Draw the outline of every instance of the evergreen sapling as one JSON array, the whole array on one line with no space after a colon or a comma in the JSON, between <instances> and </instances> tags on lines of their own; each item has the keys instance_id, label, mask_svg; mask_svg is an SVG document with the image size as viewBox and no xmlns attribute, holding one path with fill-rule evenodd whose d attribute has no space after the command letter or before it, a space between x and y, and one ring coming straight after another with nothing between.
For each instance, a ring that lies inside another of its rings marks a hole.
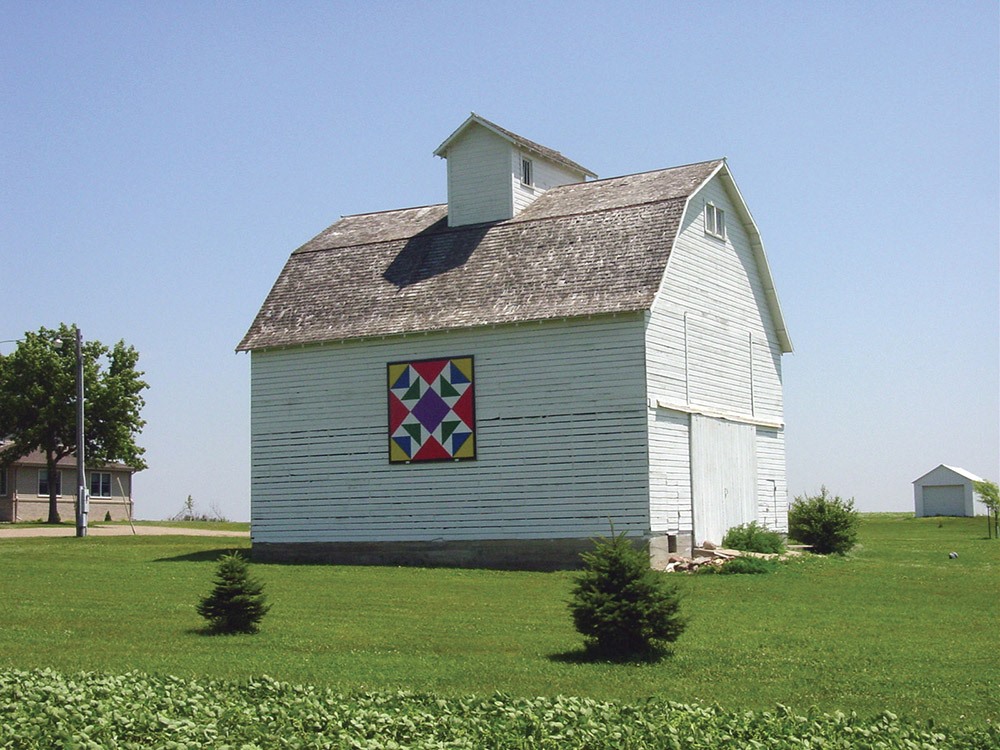
<instances>
[{"instance_id":1,"label":"evergreen sapling","mask_svg":"<svg viewBox=\"0 0 1000 750\"><path fill-rule=\"evenodd\" d=\"M257 633L259 622L270 609L263 591L263 585L260 581L249 576L247 562L239 553L234 552L220 557L216 578L216 585L212 592L201 600L197 606L197 613L208 620L212 631L218 633Z\"/></svg>"},{"instance_id":2,"label":"evergreen sapling","mask_svg":"<svg viewBox=\"0 0 1000 750\"><path fill-rule=\"evenodd\" d=\"M635 548L623 533L606 539L596 539L594 551L580 555L586 567L576 582L570 607L576 630L586 637L588 650L599 656L611 658L625 658L657 653L667 643L675 641L684 630L686 623L680 615L679 593L662 573L650 569L647 553Z\"/></svg>"}]
</instances>

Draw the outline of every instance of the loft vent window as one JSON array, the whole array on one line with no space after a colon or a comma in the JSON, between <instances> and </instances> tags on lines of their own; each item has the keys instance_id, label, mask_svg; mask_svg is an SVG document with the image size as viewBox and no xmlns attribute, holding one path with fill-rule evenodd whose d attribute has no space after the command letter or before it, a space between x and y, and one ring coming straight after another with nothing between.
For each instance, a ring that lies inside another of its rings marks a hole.
<instances>
[{"instance_id":1,"label":"loft vent window","mask_svg":"<svg viewBox=\"0 0 1000 750\"><path fill-rule=\"evenodd\" d=\"M522 158L521 163L521 182L526 185L533 185L533 166L530 159Z\"/></svg>"},{"instance_id":2,"label":"loft vent window","mask_svg":"<svg viewBox=\"0 0 1000 750\"><path fill-rule=\"evenodd\" d=\"M722 239L726 239L725 218L724 210L708 202L705 207L705 230L706 234Z\"/></svg>"}]
</instances>

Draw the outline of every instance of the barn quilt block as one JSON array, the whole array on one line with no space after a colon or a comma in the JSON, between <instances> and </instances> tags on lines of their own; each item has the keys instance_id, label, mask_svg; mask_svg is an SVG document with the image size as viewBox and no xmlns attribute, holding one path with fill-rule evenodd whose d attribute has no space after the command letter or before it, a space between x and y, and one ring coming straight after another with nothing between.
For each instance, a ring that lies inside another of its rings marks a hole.
<instances>
[{"instance_id":1,"label":"barn quilt block","mask_svg":"<svg viewBox=\"0 0 1000 750\"><path fill-rule=\"evenodd\" d=\"M474 402L474 372L472 356L390 363L387 367L388 375L389 459L391 463L472 459L476 457Z\"/></svg>"}]
</instances>

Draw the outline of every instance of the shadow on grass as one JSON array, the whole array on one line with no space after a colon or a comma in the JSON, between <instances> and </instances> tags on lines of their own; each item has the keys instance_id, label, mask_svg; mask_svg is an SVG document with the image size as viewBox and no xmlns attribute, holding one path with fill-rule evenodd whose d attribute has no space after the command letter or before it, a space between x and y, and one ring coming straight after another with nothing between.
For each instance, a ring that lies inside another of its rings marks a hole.
<instances>
[{"instance_id":1,"label":"shadow on grass","mask_svg":"<svg viewBox=\"0 0 1000 750\"><path fill-rule=\"evenodd\" d=\"M236 552L244 553L244 550L237 548L226 547L195 552L177 556L158 558L153 562L216 562L222 556Z\"/></svg>"},{"instance_id":2,"label":"shadow on grass","mask_svg":"<svg viewBox=\"0 0 1000 750\"><path fill-rule=\"evenodd\" d=\"M216 637L224 639L232 637L233 638L244 636L251 636L259 634L259 629L252 632L238 631L240 632L229 632L216 629L210 626L197 627L187 628L184 632L185 634L206 637Z\"/></svg>"},{"instance_id":3,"label":"shadow on grass","mask_svg":"<svg viewBox=\"0 0 1000 750\"><path fill-rule=\"evenodd\" d=\"M549 661L570 664L655 664L673 656L673 650L667 647L654 648L635 654L608 654L584 647L559 653L551 654L546 657Z\"/></svg>"}]
</instances>

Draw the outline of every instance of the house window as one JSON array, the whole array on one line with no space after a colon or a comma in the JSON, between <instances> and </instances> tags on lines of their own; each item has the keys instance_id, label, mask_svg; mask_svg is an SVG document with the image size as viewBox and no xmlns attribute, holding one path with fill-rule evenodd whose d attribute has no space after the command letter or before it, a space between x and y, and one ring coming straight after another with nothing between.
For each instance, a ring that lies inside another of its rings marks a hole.
<instances>
[{"instance_id":1,"label":"house window","mask_svg":"<svg viewBox=\"0 0 1000 750\"><path fill-rule=\"evenodd\" d=\"M108 498L112 497L111 482L111 474L108 472L91 472L90 479L90 493L91 497Z\"/></svg>"},{"instance_id":2,"label":"house window","mask_svg":"<svg viewBox=\"0 0 1000 750\"><path fill-rule=\"evenodd\" d=\"M531 160L522 157L521 164L521 180L524 185L533 185L533 173Z\"/></svg>"},{"instance_id":3,"label":"house window","mask_svg":"<svg viewBox=\"0 0 1000 750\"><path fill-rule=\"evenodd\" d=\"M0 496L5 496L8 494L7 485L7 468L0 468Z\"/></svg>"},{"instance_id":4,"label":"house window","mask_svg":"<svg viewBox=\"0 0 1000 750\"><path fill-rule=\"evenodd\" d=\"M725 223L725 215L723 209L719 208L713 204L709 203L705 205L705 233L724 240L726 236Z\"/></svg>"},{"instance_id":5,"label":"house window","mask_svg":"<svg viewBox=\"0 0 1000 750\"><path fill-rule=\"evenodd\" d=\"M48 473L47 469L38 469L38 495L43 496L48 496L50 491L48 477ZM55 480L55 493L57 496L62 495L61 486L61 480L62 472L57 469Z\"/></svg>"}]
</instances>

